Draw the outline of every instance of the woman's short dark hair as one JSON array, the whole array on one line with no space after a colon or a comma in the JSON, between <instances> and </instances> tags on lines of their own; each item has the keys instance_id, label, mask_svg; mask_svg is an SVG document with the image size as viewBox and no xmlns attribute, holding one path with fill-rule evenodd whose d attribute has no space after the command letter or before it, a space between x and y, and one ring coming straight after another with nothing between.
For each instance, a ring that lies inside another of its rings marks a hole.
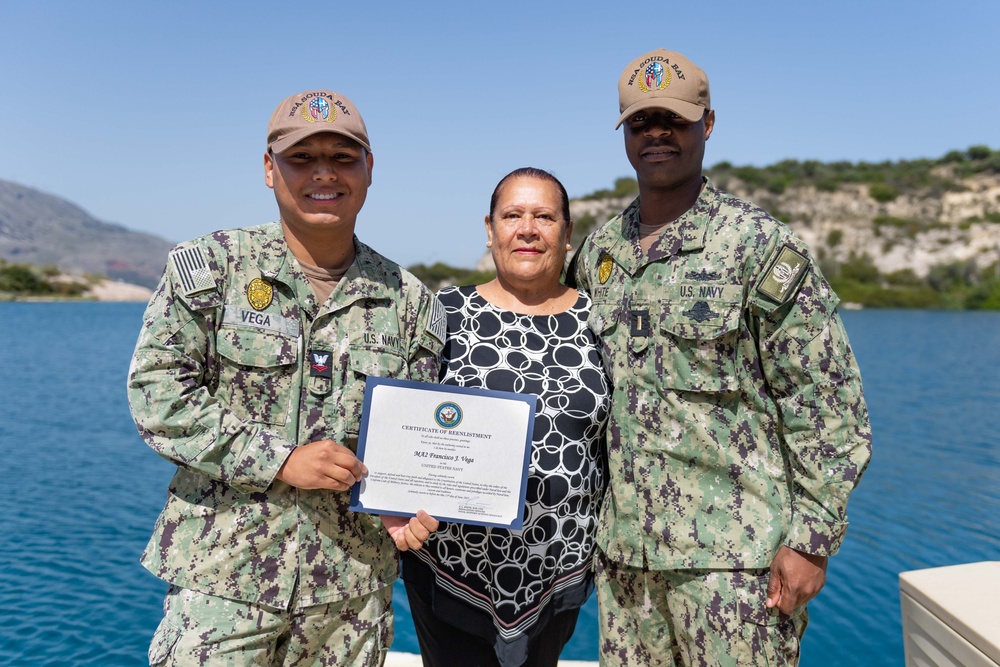
<instances>
[{"instance_id":1,"label":"woman's short dark hair","mask_svg":"<svg viewBox=\"0 0 1000 667\"><path fill-rule=\"evenodd\" d=\"M538 168L530 167L522 167L510 172L499 181L492 195L490 203L490 218L493 218L501 190L508 181L515 178L533 178L548 181L556 185L561 197L561 213L566 224L571 220L569 206L569 201L567 192L564 186L554 175L547 171Z\"/></svg>"}]
</instances>

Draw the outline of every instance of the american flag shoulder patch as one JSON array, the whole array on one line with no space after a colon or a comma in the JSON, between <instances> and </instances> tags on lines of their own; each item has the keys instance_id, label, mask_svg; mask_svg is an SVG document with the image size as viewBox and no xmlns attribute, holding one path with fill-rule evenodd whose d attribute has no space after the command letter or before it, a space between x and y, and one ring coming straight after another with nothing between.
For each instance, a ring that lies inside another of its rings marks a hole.
<instances>
[{"instance_id":1,"label":"american flag shoulder patch","mask_svg":"<svg viewBox=\"0 0 1000 667\"><path fill-rule=\"evenodd\" d=\"M184 296L190 296L214 289L216 284L208 265L203 249L199 247L190 247L172 252L170 258L181 282Z\"/></svg>"},{"instance_id":2,"label":"american flag shoulder patch","mask_svg":"<svg viewBox=\"0 0 1000 667\"><path fill-rule=\"evenodd\" d=\"M428 324L428 331L443 344L445 342L447 327L447 315L443 304L434 296L431 297L432 309Z\"/></svg>"}]
</instances>

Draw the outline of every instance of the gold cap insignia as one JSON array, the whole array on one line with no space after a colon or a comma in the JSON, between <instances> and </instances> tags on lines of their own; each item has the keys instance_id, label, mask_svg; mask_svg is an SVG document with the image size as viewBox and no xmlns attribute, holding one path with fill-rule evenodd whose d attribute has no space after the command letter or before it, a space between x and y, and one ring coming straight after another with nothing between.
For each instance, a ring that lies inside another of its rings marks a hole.
<instances>
[{"instance_id":1,"label":"gold cap insignia","mask_svg":"<svg viewBox=\"0 0 1000 667\"><path fill-rule=\"evenodd\" d=\"M255 278L249 284L247 288L247 295L248 301L253 308L258 311L263 310L271 304L273 296L273 288L270 283L260 278Z\"/></svg>"}]
</instances>

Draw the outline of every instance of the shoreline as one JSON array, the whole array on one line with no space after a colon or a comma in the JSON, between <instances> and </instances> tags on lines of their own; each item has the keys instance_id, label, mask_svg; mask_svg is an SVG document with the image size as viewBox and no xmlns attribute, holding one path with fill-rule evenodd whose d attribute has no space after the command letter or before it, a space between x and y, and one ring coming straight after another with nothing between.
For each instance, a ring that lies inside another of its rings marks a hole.
<instances>
[{"instance_id":1,"label":"shoreline","mask_svg":"<svg viewBox=\"0 0 1000 667\"><path fill-rule=\"evenodd\" d=\"M389 650L384 665L386 667L423 667L423 663L419 654L408 653ZM559 659L559 667L597 667L599 662L595 661L565 660Z\"/></svg>"},{"instance_id":2,"label":"shoreline","mask_svg":"<svg viewBox=\"0 0 1000 667\"><path fill-rule=\"evenodd\" d=\"M134 302L148 302L154 291L146 287L107 278L102 278L93 283L87 290L78 296L72 296L49 294L43 294L20 296L12 294L0 294L0 301L11 302ZM78 277L61 275L57 280L68 282L80 282Z\"/></svg>"}]
</instances>

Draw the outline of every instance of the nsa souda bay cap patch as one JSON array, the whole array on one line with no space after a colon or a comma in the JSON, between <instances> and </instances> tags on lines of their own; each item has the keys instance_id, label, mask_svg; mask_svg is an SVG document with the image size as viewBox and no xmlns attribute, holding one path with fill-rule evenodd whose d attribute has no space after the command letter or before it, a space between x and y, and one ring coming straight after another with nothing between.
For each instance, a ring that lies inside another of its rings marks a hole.
<instances>
[{"instance_id":1,"label":"nsa souda bay cap patch","mask_svg":"<svg viewBox=\"0 0 1000 667\"><path fill-rule=\"evenodd\" d=\"M658 49L634 59L624 70L618 83L620 116L616 125L616 130L632 114L647 108L664 108L677 114L688 121L695 122L701 119L705 112L711 108L708 78L704 72L681 53Z\"/></svg>"},{"instance_id":2,"label":"nsa souda bay cap patch","mask_svg":"<svg viewBox=\"0 0 1000 667\"><path fill-rule=\"evenodd\" d=\"M793 295L809 264L808 258L790 246L784 244L774 260L763 274L757 286L757 291L780 304L784 303Z\"/></svg>"},{"instance_id":3,"label":"nsa souda bay cap patch","mask_svg":"<svg viewBox=\"0 0 1000 667\"><path fill-rule=\"evenodd\" d=\"M268 149L274 153L280 153L311 135L323 132L333 132L347 137L362 145L367 150L371 150L365 123L357 109L347 97L337 93L325 90L301 92L284 100L274 112L269 122L267 140Z\"/></svg>"}]
</instances>

